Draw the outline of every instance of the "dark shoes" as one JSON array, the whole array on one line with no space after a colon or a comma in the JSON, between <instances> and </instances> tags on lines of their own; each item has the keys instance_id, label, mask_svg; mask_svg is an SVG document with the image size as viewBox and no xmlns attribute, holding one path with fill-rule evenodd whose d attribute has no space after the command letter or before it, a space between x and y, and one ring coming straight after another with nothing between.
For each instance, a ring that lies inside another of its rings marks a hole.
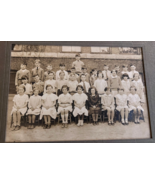
<instances>
[{"instance_id":1,"label":"dark shoes","mask_svg":"<svg viewBox=\"0 0 155 185\"><path fill-rule=\"evenodd\" d=\"M15 132L16 131L20 130L20 126L16 126L15 128Z\"/></svg>"},{"instance_id":2,"label":"dark shoes","mask_svg":"<svg viewBox=\"0 0 155 185\"><path fill-rule=\"evenodd\" d=\"M49 125L44 124L43 129L47 129L47 126Z\"/></svg>"}]
</instances>

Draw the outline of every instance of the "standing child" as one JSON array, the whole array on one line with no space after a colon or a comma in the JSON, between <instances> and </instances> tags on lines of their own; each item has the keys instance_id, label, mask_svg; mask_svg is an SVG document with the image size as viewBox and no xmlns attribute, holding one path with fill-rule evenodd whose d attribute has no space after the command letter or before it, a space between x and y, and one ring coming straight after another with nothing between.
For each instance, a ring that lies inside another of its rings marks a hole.
<instances>
[{"instance_id":1,"label":"standing child","mask_svg":"<svg viewBox=\"0 0 155 185\"><path fill-rule=\"evenodd\" d=\"M49 73L49 74L47 78L49 79L44 82L45 83L44 88L44 95L46 92L46 87L47 85L51 85L53 88L53 93L57 94L56 93L57 89L56 84L56 80L54 80L54 75L55 75L53 72Z\"/></svg>"},{"instance_id":2,"label":"standing child","mask_svg":"<svg viewBox=\"0 0 155 185\"><path fill-rule=\"evenodd\" d=\"M80 57L81 59L80 54L76 54L75 59L76 57L76 61L73 62L72 67L75 67L76 71L77 74L81 74L82 70L83 65L84 67L84 61L83 63L80 59Z\"/></svg>"},{"instance_id":3,"label":"standing child","mask_svg":"<svg viewBox=\"0 0 155 185\"><path fill-rule=\"evenodd\" d=\"M35 89L39 90L39 95L42 96L43 95L44 87L44 82L41 81L39 77L39 75L37 75L34 77L34 81L35 81L32 87L34 91Z\"/></svg>"},{"instance_id":4,"label":"standing child","mask_svg":"<svg viewBox=\"0 0 155 185\"><path fill-rule=\"evenodd\" d=\"M62 91L61 90L63 85L68 85L68 80L65 79L65 74L63 71L59 73L59 78L56 82L57 94L58 97L61 93L62 95Z\"/></svg>"},{"instance_id":5,"label":"standing child","mask_svg":"<svg viewBox=\"0 0 155 185\"><path fill-rule=\"evenodd\" d=\"M115 96L116 100L116 106L117 104L116 110L117 110L119 111L121 115L121 119L122 125L128 125L128 108L127 103L128 97L125 93L124 95L124 89L122 88L118 88L118 94Z\"/></svg>"},{"instance_id":6,"label":"standing child","mask_svg":"<svg viewBox=\"0 0 155 185\"><path fill-rule=\"evenodd\" d=\"M120 70L120 66L119 65L115 65L114 71L115 69L117 72L117 77L118 75L121 79L121 75L122 75Z\"/></svg>"},{"instance_id":7,"label":"standing child","mask_svg":"<svg viewBox=\"0 0 155 185\"><path fill-rule=\"evenodd\" d=\"M123 76L123 74L128 74L129 76L130 72L128 70L128 65L123 65L122 67L123 71L121 72L121 76Z\"/></svg>"},{"instance_id":8,"label":"standing child","mask_svg":"<svg viewBox=\"0 0 155 185\"><path fill-rule=\"evenodd\" d=\"M90 80L90 85L93 86L94 86L94 84L97 79L97 69L95 67L93 70L92 68Z\"/></svg>"},{"instance_id":9,"label":"standing child","mask_svg":"<svg viewBox=\"0 0 155 185\"><path fill-rule=\"evenodd\" d=\"M35 81L36 74L37 75L38 75L40 80L43 82L44 80L44 70L40 67L41 65L41 63L39 59L36 59L35 62L35 67L36 68L32 69L31 73L32 79L32 85Z\"/></svg>"},{"instance_id":10,"label":"standing child","mask_svg":"<svg viewBox=\"0 0 155 185\"><path fill-rule=\"evenodd\" d=\"M68 80L69 76L68 77L68 73L69 72L65 71L65 64L64 63L60 63L59 68L60 66L60 70L56 72L56 80L60 80L60 73L62 73L62 71L65 75L64 76L64 80Z\"/></svg>"},{"instance_id":11,"label":"standing child","mask_svg":"<svg viewBox=\"0 0 155 185\"><path fill-rule=\"evenodd\" d=\"M125 72L122 76L122 81L121 82L123 90L124 88L124 92L127 96L129 94L130 90L131 83L129 79L129 75L126 73Z\"/></svg>"},{"instance_id":12,"label":"standing child","mask_svg":"<svg viewBox=\"0 0 155 185\"><path fill-rule=\"evenodd\" d=\"M132 110L134 111L135 119L135 124L139 124L140 123L139 119L141 114L141 111L144 111L143 107L142 109L140 102L141 104L141 100L138 94L136 94L137 89L135 88L137 87L131 86L130 88L130 92L131 92L128 97L129 105L129 111L133 111Z\"/></svg>"},{"instance_id":13,"label":"standing child","mask_svg":"<svg viewBox=\"0 0 155 185\"><path fill-rule=\"evenodd\" d=\"M46 129L50 129L51 123L51 118L56 119L57 114L55 104L56 106L56 100L59 98L54 94L52 93L53 89L54 88L50 85L47 85L46 88L47 92L46 90L47 93L42 96L42 108L40 116L40 118L41 120L43 116L44 118L45 124L43 128Z\"/></svg>"},{"instance_id":14,"label":"standing child","mask_svg":"<svg viewBox=\"0 0 155 185\"><path fill-rule=\"evenodd\" d=\"M31 81L31 78L30 71L26 69L27 65L26 61L25 63L24 61L21 65L21 69L18 71L17 71L15 79L15 86L18 86L22 84L22 78L23 76L27 76L28 78L28 83L32 82Z\"/></svg>"},{"instance_id":15,"label":"standing child","mask_svg":"<svg viewBox=\"0 0 155 185\"><path fill-rule=\"evenodd\" d=\"M88 67L84 66L82 68L82 74L84 74L86 78L86 82L90 83L90 76L87 72L87 68Z\"/></svg>"},{"instance_id":16,"label":"standing child","mask_svg":"<svg viewBox=\"0 0 155 185\"><path fill-rule=\"evenodd\" d=\"M111 71L107 70L109 69L108 65L104 64L104 70L102 72L105 80L108 81L108 80L111 76Z\"/></svg>"},{"instance_id":17,"label":"standing child","mask_svg":"<svg viewBox=\"0 0 155 185\"><path fill-rule=\"evenodd\" d=\"M117 71L116 70L112 70L111 73L111 78L108 79L108 87L111 88L112 95L114 96L118 93L117 89L121 87L121 80L119 76L117 76Z\"/></svg>"},{"instance_id":18,"label":"standing child","mask_svg":"<svg viewBox=\"0 0 155 185\"><path fill-rule=\"evenodd\" d=\"M105 94L101 96L101 102L103 110L103 111L107 110L108 120L108 125L114 125L114 98L112 94L111 93L111 89L106 87L105 90Z\"/></svg>"},{"instance_id":19,"label":"standing child","mask_svg":"<svg viewBox=\"0 0 155 185\"><path fill-rule=\"evenodd\" d=\"M84 93L88 94L88 91L90 87L90 85L87 81L86 83L86 78L85 74L82 74L81 77L81 83L80 81L79 85L83 86L84 92Z\"/></svg>"},{"instance_id":20,"label":"standing child","mask_svg":"<svg viewBox=\"0 0 155 185\"><path fill-rule=\"evenodd\" d=\"M25 94L26 94L30 97L32 94L32 85L28 83L28 77L27 76L23 76L22 79L22 84L25 88L26 89Z\"/></svg>"},{"instance_id":21,"label":"standing child","mask_svg":"<svg viewBox=\"0 0 155 185\"><path fill-rule=\"evenodd\" d=\"M70 80L68 82L69 91L71 95L74 95L76 93L76 89L78 85L78 82L76 76L75 75L77 74L70 74Z\"/></svg>"},{"instance_id":22,"label":"standing child","mask_svg":"<svg viewBox=\"0 0 155 185\"><path fill-rule=\"evenodd\" d=\"M79 84L80 80L79 77L76 73L75 67L72 67L71 69L71 73L69 75L69 80L71 80L71 75L75 75L76 79L78 82Z\"/></svg>"},{"instance_id":23,"label":"standing child","mask_svg":"<svg viewBox=\"0 0 155 185\"><path fill-rule=\"evenodd\" d=\"M141 79L139 74L137 73L136 72L133 76L133 81L131 82L131 86L132 86L136 87L137 91L136 92L139 96L141 100L141 102L145 102L144 93L144 87Z\"/></svg>"},{"instance_id":24,"label":"standing child","mask_svg":"<svg viewBox=\"0 0 155 185\"><path fill-rule=\"evenodd\" d=\"M100 98L96 89L93 85L91 88L90 86L88 97L89 111L89 115L92 115L93 121L94 123L93 124L94 126L98 124L98 116L101 112L100 107Z\"/></svg>"},{"instance_id":25,"label":"standing child","mask_svg":"<svg viewBox=\"0 0 155 185\"><path fill-rule=\"evenodd\" d=\"M62 92L64 93L60 95L58 99L59 106L58 111L59 115L61 112L62 122L62 128L66 127L67 129L68 125L68 118L69 112L72 112L72 96L68 93L69 89L67 85L63 85L62 88Z\"/></svg>"},{"instance_id":26,"label":"standing child","mask_svg":"<svg viewBox=\"0 0 155 185\"><path fill-rule=\"evenodd\" d=\"M29 124L27 128L29 129L33 129L35 127L34 123L35 125L36 116L39 115L40 115L41 109L41 96L38 95L39 91L40 90L35 89L37 90L34 90L34 95L30 97L28 108L29 106L29 108L27 113L29 121Z\"/></svg>"},{"instance_id":27,"label":"standing child","mask_svg":"<svg viewBox=\"0 0 155 185\"><path fill-rule=\"evenodd\" d=\"M52 65L50 64L48 64L46 68L48 70L44 72L44 82L48 80L49 80L49 74L52 73L53 73L54 77L53 79L55 79L55 73L56 72L52 71Z\"/></svg>"},{"instance_id":28,"label":"standing child","mask_svg":"<svg viewBox=\"0 0 155 185\"><path fill-rule=\"evenodd\" d=\"M88 111L85 106L86 102L88 98L86 94L84 93L83 92L84 88L83 90L83 86L79 85L78 84L76 91L77 89L77 93L75 94L74 94L73 98L72 98L74 102L75 108L73 112L74 117L77 117L78 115L78 125L76 126L83 126L84 115L87 116L88 116Z\"/></svg>"},{"instance_id":29,"label":"standing child","mask_svg":"<svg viewBox=\"0 0 155 185\"><path fill-rule=\"evenodd\" d=\"M15 95L14 100L13 98L14 105L12 110L11 115L13 115L13 127L12 131L16 131L20 129L21 123L21 116L24 116L26 114L27 110L27 105L29 100L28 95L25 94L25 90L26 90L24 86L19 86L18 91L18 95Z\"/></svg>"},{"instance_id":30,"label":"standing child","mask_svg":"<svg viewBox=\"0 0 155 185\"><path fill-rule=\"evenodd\" d=\"M140 74L138 73L140 72L136 71L136 66L132 64L133 65L130 65L131 72L130 70L129 75L129 76L131 80L133 79L133 75L136 73Z\"/></svg>"},{"instance_id":31,"label":"standing child","mask_svg":"<svg viewBox=\"0 0 155 185\"><path fill-rule=\"evenodd\" d=\"M95 81L94 85L96 88L98 92L98 93L100 96L104 94L106 92L104 91L107 86L107 82L104 80L104 76L102 72L103 71L98 71L97 75L98 79Z\"/></svg>"}]
</instances>

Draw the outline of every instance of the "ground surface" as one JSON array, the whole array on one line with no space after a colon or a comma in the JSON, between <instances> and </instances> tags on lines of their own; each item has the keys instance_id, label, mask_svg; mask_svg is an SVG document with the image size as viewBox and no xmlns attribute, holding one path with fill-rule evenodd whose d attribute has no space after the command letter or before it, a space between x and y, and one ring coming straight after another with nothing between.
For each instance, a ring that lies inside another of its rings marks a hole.
<instances>
[{"instance_id":1,"label":"ground surface","mask_svg":"<svg viewBox=\"0 0 155 185\"><path fill-rule=\"evenodd\" d=\"M10 115L13 104L12 101L13 96L9 96L8 115L7 127L6 134L6 142L36 142L43 141L41 142L50 141L68 141L89 140L104 140L125 139L135 139L150 138L150 130L147 111L147 106L145 106L145 110L144 114L145 118L145 122L141 121L142 122L138 125L134 124L135 123L130 122L128 126L124 126L120 124L122 123L117 122L114 126L108 126L107 122L103 123L101 123L97 126L93 126L92 124L87 124L85 123L83 127L77 127L74 123L70 124L68 128L63 129L62 130L61 125L52 126L51 129L47 130L43 130L43 128L39 126L32 130L28 130L26 127L22 127L21 130L17 131L11 131L10 128L10 122L11 116Z\"/></svg>"}]
</instances>

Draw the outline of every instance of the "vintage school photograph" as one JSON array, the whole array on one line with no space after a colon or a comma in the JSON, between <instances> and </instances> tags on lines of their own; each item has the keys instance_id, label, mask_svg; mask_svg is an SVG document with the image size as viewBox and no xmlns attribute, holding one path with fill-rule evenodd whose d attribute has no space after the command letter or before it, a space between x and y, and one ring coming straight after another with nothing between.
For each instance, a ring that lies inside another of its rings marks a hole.
<instances>
[{"instance_id":1,"label":"vintage school photograph","mask_svg":"<svg viewBox=\"0 0 155 185\"><path fill-rule=\"evenodd\" d=\"M66 46L32 45L12 45L10 64L10 79L8 99L7 125L6 132L6 142L35 142L70 141L104 140L137 139L142 139L151 138L148 104L147 99L147 89L145 81L145 75L143 65L143 57L141 48L119 47L102 47Z\"/></svg>"}]
</instances>

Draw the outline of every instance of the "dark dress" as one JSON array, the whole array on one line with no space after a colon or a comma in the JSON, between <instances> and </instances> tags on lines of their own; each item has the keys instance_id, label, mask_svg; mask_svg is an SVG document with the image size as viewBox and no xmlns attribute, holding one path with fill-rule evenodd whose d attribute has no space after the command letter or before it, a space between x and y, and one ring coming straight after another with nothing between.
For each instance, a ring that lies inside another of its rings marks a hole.
<instances>
[{"instance_id":1,"label":"dark dress","mask_svg":"<svg viewBox=\"0 0 155 185\"><path fill-rule=\"evenodd\" d=\"M99 95L91 96L93 95L88 95L88 100L89 110L89 114L100 114L101 112L100 103L100 99ZM92 107L95 106L96 106L96 108Z\"/></svg>"}]
</instances>

